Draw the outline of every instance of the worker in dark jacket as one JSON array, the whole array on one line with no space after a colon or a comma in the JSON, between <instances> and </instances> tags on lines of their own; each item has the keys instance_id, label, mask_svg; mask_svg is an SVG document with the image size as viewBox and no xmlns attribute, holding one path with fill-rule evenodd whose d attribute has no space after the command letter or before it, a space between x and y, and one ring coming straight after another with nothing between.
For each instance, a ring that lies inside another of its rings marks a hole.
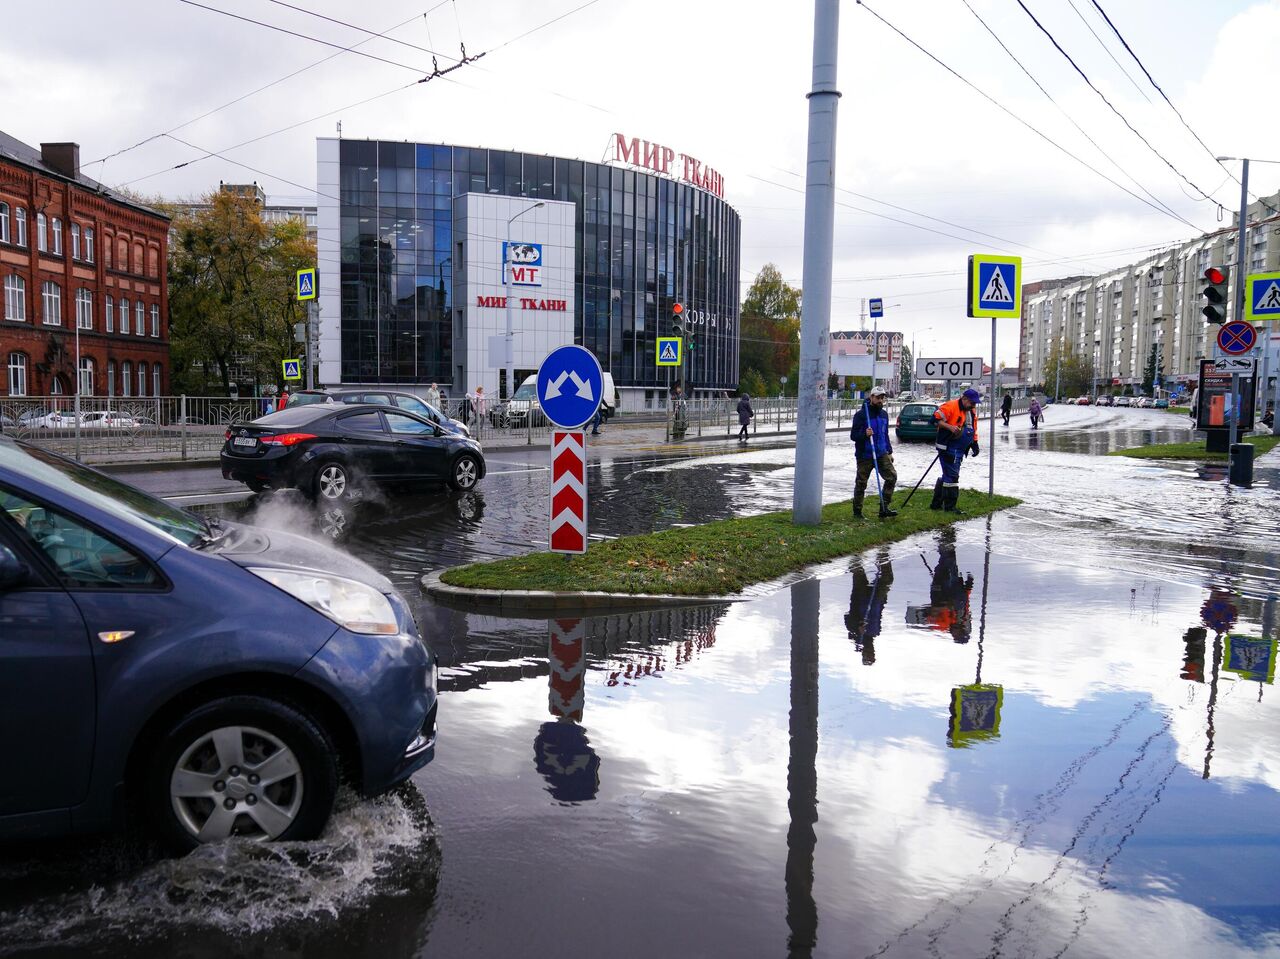
<instances>
[{"instance_id":1,"label":"worker in dark jacket","mask_svg":"<svg viewBox=\"0 0 1280 959\"><path fill-rule=\"evenodd\" d=\"M749 394L744 392L737 403L737 410L740 426L740 430L738 436L739 442L747 442L748 438L748 427L754 415Z\"/></svg>"},{"instance_id":2,"label":"worker in dark jacket","mask_svg":"<svg viewBox=\"0 0 1280 959\"><path fill-rule=\"evenodd\" d=\"M976 407L982 396L976 389L967 389L960 397L942 404L933 414L938 427L936 443L943 475L936 483L930 508L955 513L961 513L957 506L959 494L959 471L966 454L977 456L980 450L977 435Z\"/></svg>"},{"instance_id":3,"label":"worker in dark jacket","mask_svg":"<svg viewBox=\"0 0 1280 959\"><path fill-rule=\"evenodd\" d=\"M850 436L854 443L857 471L853 501L853 514L861 519L864 498L868 481L873 470L878 470L882 490L879 517L884 518L898 515L889 505L898 478L893 463L892 448L889 437L889 417L884 405L887 393L883 387L878 386L872 389L864 406L853 417Z\"/></svg>"}]
</instances>

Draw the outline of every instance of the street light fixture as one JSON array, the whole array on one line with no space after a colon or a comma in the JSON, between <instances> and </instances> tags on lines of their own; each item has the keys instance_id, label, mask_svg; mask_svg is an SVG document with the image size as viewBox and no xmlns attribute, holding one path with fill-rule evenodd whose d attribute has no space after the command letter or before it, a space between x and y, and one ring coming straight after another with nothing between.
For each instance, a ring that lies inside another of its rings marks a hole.
<instances>
[{"instance_id":1,"label":"street light fixture","mask_svg":"<svg viewBox=\"0 0 1280 959\"><path fill-rule=\"evenodd\" d=\"M545 206L545 201L538 201L508 218L507 227L506 244L503 255L503 268L505 276L506 298L505 366L508 400L515 393L512 305L512 285L510 263L508 262L511 243L511 227L516 219L533 210Z\"/></svg>"}]
</instances>

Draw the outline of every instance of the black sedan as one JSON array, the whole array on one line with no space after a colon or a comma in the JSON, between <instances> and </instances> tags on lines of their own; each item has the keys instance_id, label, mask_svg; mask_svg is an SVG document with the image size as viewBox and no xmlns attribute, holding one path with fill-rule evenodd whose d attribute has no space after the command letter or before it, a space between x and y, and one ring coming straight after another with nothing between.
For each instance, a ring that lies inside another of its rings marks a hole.
<instances>
[{"instance_id":1,"label":"black sedan","mask_svg":"<svg viewBox=\"0 0 1280 959\"><path fill-rule=\"evenodd\" d=\"M256 492L272 489L295 488L320 501L340 501L364 484L444 482L457 491L472 490L487 471L479 443L448 431L408 411L370 405L319 404L290 408L229 429L220 457L223 477L243 482Z\"/></svg>"}]
</instances>

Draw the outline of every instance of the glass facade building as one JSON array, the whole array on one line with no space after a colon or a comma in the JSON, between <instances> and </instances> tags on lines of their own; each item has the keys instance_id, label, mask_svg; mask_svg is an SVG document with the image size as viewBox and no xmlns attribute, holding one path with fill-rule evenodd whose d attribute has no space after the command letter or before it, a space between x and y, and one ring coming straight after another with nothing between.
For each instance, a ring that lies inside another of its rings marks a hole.
<instances>
[{"instance_id":1,"label":"glass facade building","mask_svg":"<svg viewBox=\"0 0 1280 959\"><path fill-rule=\"evenodd\" d=\"M666 387L668 370L655 364L656 336L671 333L672 303L680 302L697 331L697 347L690 352L686 384L696 390L735 388L739 377L740 219L734 208L704 189L656 175L604 164L532 154L437 144L358 140L319 141L321 295L337 293L339 325L321 345L321 364L338 349L342 383L454 384L460 359L455 357L453 283L454 258L453 199L469 192L572 202L575 206L574 339L594 352L620 389ZM336 244L326 241L326 214L337 214ZM330 159L336 155L337 197L329 197L325 185L335 177Z\"/></svg>"}]
</instances>

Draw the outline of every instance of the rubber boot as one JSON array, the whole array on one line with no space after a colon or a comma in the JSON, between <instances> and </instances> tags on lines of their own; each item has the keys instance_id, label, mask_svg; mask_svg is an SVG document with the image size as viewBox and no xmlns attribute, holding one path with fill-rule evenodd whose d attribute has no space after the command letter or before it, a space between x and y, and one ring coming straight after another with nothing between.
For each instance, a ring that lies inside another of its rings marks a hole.
<instances>
[{"instance_id":1,"label":"rubber boot","mask_svg":"<svg viewBox=\"0 0 1280 959\"><path fill-rule=\"evenodd\" d=\"M879 517L882 519L894 517L898 515L898 511L891 509L891 496L883 498L879 512Z\"/></svg>"},{"instance_id":2,"label":"rubber boot","mask_svg":"<svg viewBox=\"0 0 1280 959\"><path fill-rule=\"evenodd\" d=\"M863 519L863 501L856 497L853 501L853 516L859 519Z\"/></svg>"},{"instance_id":3,"label":"rubber boot","mask_svg":"<svg viewBox=\"0 0 1280 959\"><path fill-rule=\"evenodd\" d=\"M946 490L946 502L945 511L949 513L964 515L964 511L958 508L957 504L959 496L959 486L954 487L948 487Z\"/></svg>"},{"instance_id":4,"label":"rubber boot","mask_svg":"<svg viewBox=\"0 0 1280 959\"><path fill-rule=\"evenodd\" d=\"M939 478L935 484L933 495L929 508L933 510L939 510L943 508L945 503L943 480Z\"/></svg>"}]
</instances>

